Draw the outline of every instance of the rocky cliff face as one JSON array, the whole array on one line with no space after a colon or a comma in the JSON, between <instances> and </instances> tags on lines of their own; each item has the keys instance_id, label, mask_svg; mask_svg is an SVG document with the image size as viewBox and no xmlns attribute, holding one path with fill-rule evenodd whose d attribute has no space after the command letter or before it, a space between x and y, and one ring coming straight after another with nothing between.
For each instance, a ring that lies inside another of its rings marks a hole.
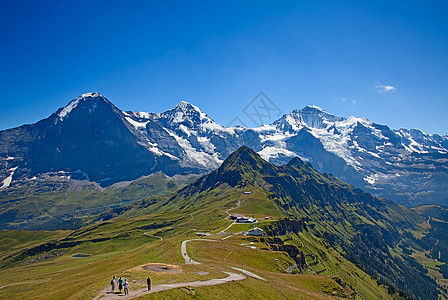
<instances>
[{"instance_id":1,"label":"rocky cliff face","mask_svg":"<svg viewBox=\"0 0 448 300\"><path fill-rule=\"evenodd\" d=\"M344 118L333 115L315 106L309 106L285 115L270 125L264 125L258 128L225 127L215 122L197 107L187 102L182 102L172 109L162 113L124 112L120 110L99 93L87 93L75 99L46 119L34 124L6 130L0 132L0 188L5 189L24 180L46 172L68 172L71 178L86 179L97 182L104 186L124 180L131 180L160 171L168 175L207 172L218 167L228 155L242 145L252 148L265 159L278 165L286 163L294 157L310 162L318 171L328 173L379 196L386 197L405 205L414 205L428 203L448 204L448 137L428 134L414 129L391 130L388 126L376 124L364 118Z\"/></svg>"}]
</instances>

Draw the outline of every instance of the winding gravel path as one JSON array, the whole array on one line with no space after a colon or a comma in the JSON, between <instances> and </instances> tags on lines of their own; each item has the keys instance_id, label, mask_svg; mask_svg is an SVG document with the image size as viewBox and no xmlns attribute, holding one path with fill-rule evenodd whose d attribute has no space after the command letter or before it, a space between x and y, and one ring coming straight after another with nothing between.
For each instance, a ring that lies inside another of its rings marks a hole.
<instances>
[{"instance_id":1,"label":"winding gravel path","mask_svg":"<svg viewBox=\"0 0 448 300\"><path fill-rule=\"evenodd\" d=\"M212 286L245 279L246 275L261 280L265 281L267 280L249 271L235 267L230 267L233 269L242 273L226 272L224 271L228 276L224 278L218 278L202 281L197 281L180 283L164 284L153 286L149 292L146 288L142 288L134 290L131 283L129 286L129 295L124 296L124 294L112 294L110 291L110 286L108 286L99 292L92 300L103 299L122 299L122 297L126 297L126 299L132 299L143 295L157 292L182 287L193 287ZM217 242L217 240L209 239L191 239L181 242L181 254L185 261L185 264L197 265L202 263L193 260L188 256L186 244L191 241L208 241ZM158 238L163 241L162 237L150 235L148 231L143 234ZM236 204L238 208L240 203ZM232 223L228 228L232 225Z\"/></svg>"},{"instance_id":2,"label":"winding gravel path","mask_svg":"<svg viewBox=\"0 0 448 300\"><path fill-rule=\"evenodd\" d=\"M197 265L202 263L193 260L189 257L186 250L186 246L187 242L192 241L211 241L216 242L216 240L208 239L189 239L191 240L186 240L182 242L181 247L181 254L185 261L185 264L188 264Z\"/></svg>"},{"instance_id":3,"label":"winding gravel path","mask_svg":"<svg viewBox=\"0 0 448 300\"><path fill-rule=\"evenodd\" d=\"M164 284L153 286L149 292L146 288L142 288L134 290L132 288L132 284L129 285L129 295L124 296L124 294L114 294L110 293L110 287L108 287L99 292L97 296L92 300L103 299L123 299L123 297L130 299L142 296L143 295L162 291L176 288L185 287L195 287L210 286L222 284L227 283L233 281L237 281L242 280L246 278L246 276L238 273L230 272L222 272L227 274L228 276L224 278L207 280L205 281L198 281L179 283L168 284Z\"/></svg>"}]
</instances>

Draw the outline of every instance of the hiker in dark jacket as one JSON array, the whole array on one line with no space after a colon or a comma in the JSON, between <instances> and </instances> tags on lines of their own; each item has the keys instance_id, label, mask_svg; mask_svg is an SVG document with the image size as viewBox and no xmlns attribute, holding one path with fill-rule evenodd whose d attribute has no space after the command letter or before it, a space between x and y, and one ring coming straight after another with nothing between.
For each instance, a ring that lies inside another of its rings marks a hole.
<instances>
[{"instance_id":1,"label":"hiker in dark jacket","mask_svg":"<svg viewBox=\"0 0 448 300\"><path fill-rule=\"evenodd\" d=\"M111 285L111 289L113 294L115 290L115 285L116 281L115 283L116 280L114 275L110 283Z\"/></svg>"},{"instance_id":2,"label":"hiker in dark jacket","mask_svg":"<svg viewBox=\"0 0 448 300\"><path fill-rule=\"evenodd\" d=\"M148 275L147 282L148 290L151 290L151 280L149 276Z\"/></svg>"}]
</instances>

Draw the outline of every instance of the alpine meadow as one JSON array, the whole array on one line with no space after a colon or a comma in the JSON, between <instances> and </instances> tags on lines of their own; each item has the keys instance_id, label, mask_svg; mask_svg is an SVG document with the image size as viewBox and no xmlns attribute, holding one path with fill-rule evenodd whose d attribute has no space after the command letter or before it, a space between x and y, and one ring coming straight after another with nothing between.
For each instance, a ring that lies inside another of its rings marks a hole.
<instances>
[{"instance_id":1,"label":"alpine meadow","mask_svg":"<svg viewBox=\"0 0 448 300\"><path fill-rule=\"evenodd\" d=\"M0 264L0 299L101 300L138 299L257 299L448 300L448 104L448 1L441 0L426 1L286 1L259 0L227 1L181 0L155 1L0 1Z\"/></svg>"}]
</instances>

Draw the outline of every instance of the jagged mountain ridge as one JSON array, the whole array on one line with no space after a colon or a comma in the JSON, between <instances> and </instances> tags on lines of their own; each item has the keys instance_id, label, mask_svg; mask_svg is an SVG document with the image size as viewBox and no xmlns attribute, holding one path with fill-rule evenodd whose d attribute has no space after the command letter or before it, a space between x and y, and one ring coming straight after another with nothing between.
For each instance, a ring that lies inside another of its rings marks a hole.
<instances>
[{"instance_id":1,"label":"jagged mountain ridge","mask_svg":"<svg viewBox=\"0 0 448 300\"><path fill-rule=\"evenodd\" d=\"M263 202L264 206L269 202L274 203L286 216L300 220L309 231L323 239L327 245L339 250L344 256L371 275L383 282L391 284L412 294L419 299L436 299L438 292L437 283L426 275L427 271L409 254L413 251L421 251L430 249L429 243L414 237L411 233L421 229L427 220L413 210L399 205L389 200L379 198L343 182L328 174L322 174L313 169L310 163L304 162L299 158L292 159L288 164L277 166L266 161L248 147L242 146L229 156L220 167L176 192L163 198L150 198L124 208L113 210L100 216L101 218L126 217L164 211L181 210L194 211L208 205L221 196L219 192L227 192L226 200L241 199L241 194L245 191L252 191L258 195L257 201ZM259 213L257 204L252 204L255 214Z\"/></svg>"},{"instance_id":2,"label":"jagged mountain ridge","mask_svg":"<svg viewBox=\"0 0 448 300\"><path fill-rule=\"evenodd\" d=\"M62 171L69 172L72 178L88 179L106 186L119 181L136 179L141 176L161 171L168 175L207 172L218 167L228 155L242 145L252 148L265 159L276 164L284 164L294 157L299 156L321 172L331 173L340 179L377 195L389 198L406 205L429 203L448 204L448 136L432 135L413 129L392 130L386 126L377 124L363 118L346 118L334 116L315 106L308 106L301 110L295 110L269 125L264 125L258 128L225 127L215 122L197 107L189 103L182 101L172 109L161 113L123 112L98 93L87 93L75 99L46 119L34 124L6 130L0 132L0 179L3 189L41 173Z\"/></svg>"}]
</instances>

